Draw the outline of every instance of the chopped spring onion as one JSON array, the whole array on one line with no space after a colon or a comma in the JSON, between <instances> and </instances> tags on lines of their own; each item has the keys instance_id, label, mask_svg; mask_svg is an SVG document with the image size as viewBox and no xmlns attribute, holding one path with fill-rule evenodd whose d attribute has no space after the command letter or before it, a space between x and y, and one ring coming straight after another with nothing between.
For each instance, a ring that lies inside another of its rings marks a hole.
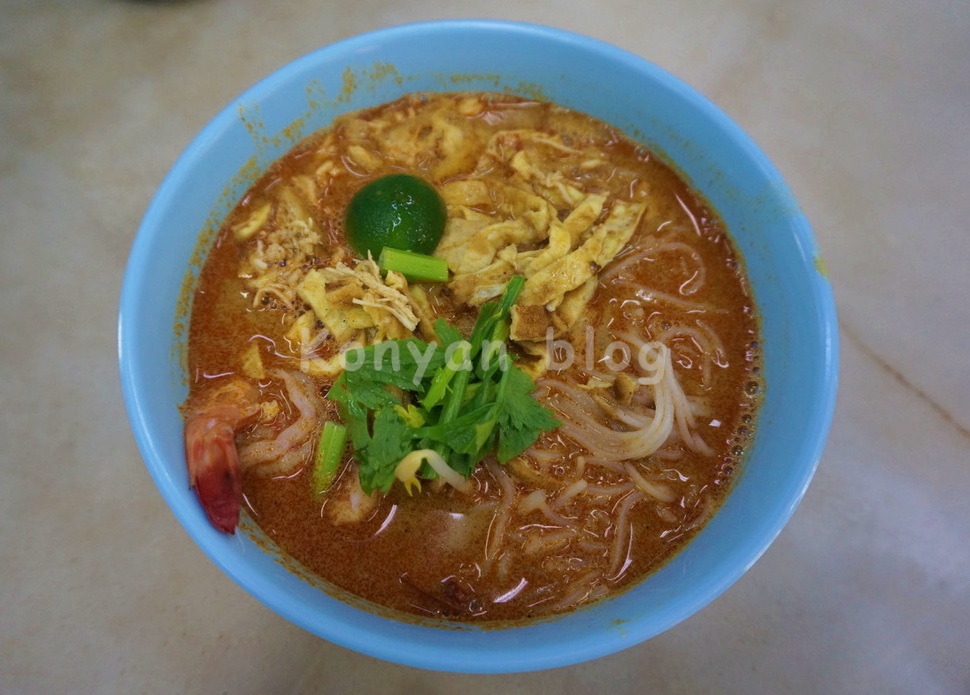
<instances>
[{"instance_id":1,"label":"chopped spring onion","mask_svg":"<svg viewBox=\"0 0 970 695\"><path fill-rule=\"evenodd\" d=\"M465 362L470 358L471 344L463 340L459 340L452 354L451 359L446 359L445 365L434 374L426 394L420 401L422 406L427 409L435 407L443 400L452 379L458 371L462 369Z\"/></svg>"},{"instance_id":2,"label":"chopped spring onion","mask_svg":"<svg viewBox=\"0 0 970 695\"><path fill-rule=\"evenodd\" d=\"M313 472L313 481L314 491L318 494L322 493L329 489L335 477L345 450L348 432L346 427L333 421L327 421L323 428L314 463Z\"/></svg>"},{"instance_id":3,"label":"chopped spring onion","mask_svg":"<svg viewBox=\"0 0 970 695\"><path fill-rule=\"evenodd\" d=\"M379 259L380 270L384 272L392 271L402 273L408 280L442 282L448 280L449 275L447 262L443 259L411 251L396 249L385 246L381 252Z\"/></svg>"}]
</instances>

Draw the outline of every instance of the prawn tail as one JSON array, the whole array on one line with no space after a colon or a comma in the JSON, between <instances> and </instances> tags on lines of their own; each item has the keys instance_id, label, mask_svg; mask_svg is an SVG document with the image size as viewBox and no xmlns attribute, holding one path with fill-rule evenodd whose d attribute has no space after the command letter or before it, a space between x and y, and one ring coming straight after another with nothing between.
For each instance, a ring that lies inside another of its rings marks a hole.
<instances>
[{"instance_id":1,"label":"prawn tail","mask_svg":"<svg viewBox=\"0 0 970 695\"><path fill-rule=\"evenodd\" d=\"M203 510L212 524L225 533L233 534L238 524L242 499L242 477L233 428L229 423L215 418L191 420L186 427L186 453L191 487L195 489Z\"/></svg>"}]
</instances>

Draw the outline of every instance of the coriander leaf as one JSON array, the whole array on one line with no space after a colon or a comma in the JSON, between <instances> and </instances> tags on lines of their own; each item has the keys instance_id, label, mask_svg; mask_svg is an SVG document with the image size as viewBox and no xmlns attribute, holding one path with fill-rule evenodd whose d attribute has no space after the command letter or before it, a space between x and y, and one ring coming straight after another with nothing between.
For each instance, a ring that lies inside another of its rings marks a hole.
<instances>
[{"instance_id":1,"label":"coriander leaf","mask_svg":"<svg viewBox=\"0 0 970 695\"><path fill-rule=\"evenodd\" d=\"M350 402L339 407L340 414L350 433L351 441L355 450L362 450L367 446L370 441L369 422L369 417L367 409L359 403L355 402Z\"/></svg>"},{"instance_id":2,"label":"coriander leaf","mask_svg":"<svg viewBox=\"0 0 970 695\"><path fill-rule=\"evenodd\" d=\"M548 409L541 405L532 395L535 389L532 379L520 369L514 366L508 371L503 396L499 404L500 408L498 419L499 440L497 454L498 461L504 464L527 449L538 438L542 431L555 429L561 425Z\"/></svg>"},{"instance_id":3,"label":"coriander leaf","mask_svg":"<svg viewBox=\"0 0 970 695\"><path fill-rule=\"evenodd\" d=\"M394 386L407 391L424 393L426 378L440 368L444 361L444 353L435 346L415 338L385 341L358 350L353 359L347 358L348 367L340 376L337 383L342 382L351 397L372 410L398 402L396 398L387 391L386 386Z\"/></svg>"},{"instance_id":4,"label":"coriander leaf","mask_svg":"<svg viewBox=\"0 0 970 695\"><path fill-rule=\"evenodd\" d=\"M345 371L334 383L327 395L327 399L343 404L356 403L370 410L375 410L384 406L393 404L398 401L388 390L385 382L369 378L363 373Z\"/></svg>"},{"instance_id":5,"label":"coriander leaf","mask_svg":"<svg viewBox=\"0 0 970 695\"><path fill-rule=\"evenodd\" d=\"M389 491L395 479L395 470L398 464L411 450L411 429L392 406L386 406L376 412L373 424L373 433L363 449L354 451L359 463L359 474L361 486L366 493L370 494L373 490L378 489L385 493Z\"/></svg>"},{"instance_id":6,"label":"coriander leaf","mask_svg":"<svg viewBox=\"0 0 970 695\"><path fill-rule=\"evenodd\" d=\"M538 439L538 434L531 430L523 430L508 428L499 430L499 442L496 457L500 463L504 465L527 450Z\"/></svg>"}]
</instances>

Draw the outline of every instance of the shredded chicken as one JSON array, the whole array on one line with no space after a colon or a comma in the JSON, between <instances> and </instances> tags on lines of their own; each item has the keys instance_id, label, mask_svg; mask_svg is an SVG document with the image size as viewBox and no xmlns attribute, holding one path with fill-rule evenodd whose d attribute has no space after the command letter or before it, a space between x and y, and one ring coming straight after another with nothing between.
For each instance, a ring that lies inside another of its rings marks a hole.
<instances>
[{"instance_id":1,"label":"shredded chicken","mask_svg":"<svg viewBox=\"0 0 970 695\"><path fill-rule=\"evenodd\" d=\"M402 275L392 272L382 279L377 263L369 258L365 260L358 260L353 268L343 263L330 267L310 271L296 289L301 299L308 304L339 345L355 340L367 344L390 338L402 338L412 336L419 323L415 305L409 294L407 282Z\"/></svg>"},{"instance_id":2,"label":"shredded chicken","mask_svg":"<svg viewBox=\"0 0 970 695\"><path fill-rule=\"evenodd\" d=\"M233 226L237 238L253 242L249 246L249 252L240 269L240 275L252 293L253 306L257 308L268 305L287 311L294 309L297 304L296 286L302 279L310 265L309 261L323 252L322 238L311 214L311 201L315 196L315 185L309 177L297 177L291 186L282 191L275 206L266 204L255 209L248 217Z\"/></svg>"}]
</instances>

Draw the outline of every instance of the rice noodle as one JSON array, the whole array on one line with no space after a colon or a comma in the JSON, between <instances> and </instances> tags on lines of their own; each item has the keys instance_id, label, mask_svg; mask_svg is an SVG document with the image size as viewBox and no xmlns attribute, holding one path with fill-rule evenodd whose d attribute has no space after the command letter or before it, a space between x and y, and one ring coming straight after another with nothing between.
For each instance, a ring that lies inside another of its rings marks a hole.
<instances>
[{"instance_id":1,"label":"rice noodle","mask_svg":"<svg viewBox=\"0 0 970 695\"><path fill-rule=\"evenodd\" d=\"M699 527L705 523L711 515L713 511L713 505L710 497L706 496L703 500L701 509L697 516L689 523L684 528L685 531L690 531Z\"/></svg>"},{"instance_id":2,"label":"rice noodle","mask_svg":"<svg viewBox=\"0 0 970 695\"><path fill-rule=\"evenodd\" d=\"M702 383L705 389L711 386L713 366L726 367L727 361L724 346L718 335L704 322L698 319L694 322L695 326L679 324L671 326L657 334L656 340L669 345L678 338L686 338L691 342L701 358L702 370L703 370Z\"/></svg>"},{"instance_id":3,"label":"rice noodle","mask_svg":"<svg viewBox=\"0 0 970 695\"><path fill-rule=\"evenodd\" d=\"M532 459L536 464L540 471L544 473L548 471L551 464L563 458L560 453L550 450L531 448L527 450L526 455ZM537 399L543 396L536 394Z\"/></svg>"},{"instance_id":4,"label":"rice noodle","mask_svg":"<svg viewBox=\"0 0 970 695\"><path fill-rule=\"evenodd\" d=\"M577 522L561 515L547 503L545 490L538 489L533 491L519 502L515 509L519 514L527 515L539 510L554 526L574 529L578 528ZM585 481L577 481L583 483L585 488Z\"/></svg>"},{"instance_id":5,"label":"rice noodle","mask_svg":"<svg viewBox=\"0 0 970 695\"><path fill-rule=\"evenodd\" d=\"M581 602L587 598L591 592L594 584L601 576L601 570L595 569L587 572L567 585L564 596L560 599L551 605L553 610L559 611Z\"/></svg>"},{"instance_id":6,"label":"rice noodle","mask_svg":"<svg viewBox=\"0 0 970 695\"><path fill-rule=\"evenodd\" d=\"M713 356L714 361L719 367L726 368L728 365L725 348L723 342L717 332L713 329L704 321L700 319L695 319L696 324L710 339L714 347Z\"/></svg>"},{"instance_id":7,"label":"rice noodle","mask_svg":"<svg viewBox=\"0 0 970 695\"><path fill-rule=\"evenodd\" d=\"M585 539L578 542L575 547L582 551L594 555L605 555L607 551L607 546L603 543Z\"/></svg>"},{"instance_id":8,"label":"rice noodle","mask_svg":"<svg viewBox=\"0 0 970 695\"><path fill-rule=\"evenodd\" d=\"M640 248L632 252L619 256L611 263L606 266L599 274L599 279L601 283L607 283L613 278L620 275L626 270L632 266L644 261L652 260L651 256L654 246L641 246Z\"/></svg>"},{"instance_id":9,"label":"rice noodle","mask_svg":"<svg viewBox=\"0 0 970 695\"><path fill-rule=\"evenodd\" d=\"M676 499L676 494L666 485L651 482L645 479L633 464L627 462L625 469L637 488L646 494L662 502L670 503Z\"/></svg>"},{"instance_id":10,"label":"rice noodle","mask_svg":"<svg viewBox=\"0 0 970 695\"><path fill-rule=\"evenodd\" d=\"M571 396L569 387L558 381L551 379L545 381L563 393L568 397L554 401L554 406L564 416L561 430L588 450L597 452L601 457L619 461L632 459L645 458L662 446L671 432L674 416L670 393L670 382L674 381L667 348L661 345L660 352L665 358L662 368L669 376L654 386L656 406L654 415L645 426L629 431L617 432L598 421L590 410L579 405Z\"/></svg>"},{"instance_id":11,"label":"rice noodle","mask_svg":"<svg viewBox=\"0 0 970 695\"><path fill-rule=\"evenodd\" d=\"M701 310L724 314L724 310L705 304L696 303L676 295L660 291L629 279L632 274L624 272L635 265L645 261L652 262L661 254L677 251L685 252L693 263L693 272L680 284L679 291L682 295L694 295L701 289L706 280L706 267L698 251L692 246L684 242L672 241L640 247L638 250L624 256L607 266L599 275L600 283L614 283L633 289L639 298L645 301L661 301L690 310Z\"/></svg>"},{"instance_id":12,"label":"rice noodle","mask_svg":"<svg viewBox=\"0 0 970 695\"><path fill-rule=\"evenodd\" d=\"M550 378L541 382L545 386L551 391L556 390L561 392L566 395L584 410L591 414L599 411L601 407L589 392L582 389L577 385L569 382L556 380Z\"/></svg>"},{"instance_id":13,"label":"rice noodle","mask_svg":"<svg viewBox=\"0 0 970 695\"><path fill-rule=\"evenodd\" d=\"M704 284L706 276L706 268L698 251L692 246L684 242L667 242L651 250L654 255L659 255L666 252L675 251L684 251L691 259L694 263L695 270L693 274L685 281L681 285L679 289L681 293L687 295L696 293Z\"/></svg>"},{"instance_id":14,"label":"rice noodle","mask_svg":"<svg viewBox=\"0 0 970 695\"><path fill-rule=\"evenodd\" d=\"M576 477L580 479L584 477L586 468L586 461L585 456L579 456L575 458L574 463L573 472Z\"/></svg>"},{"instance_id":15,"label":"rice noodle","mask_svg":"<svg viewBox=\"0 0 970 695\"><path fill-rule=\"evenodd\" d=\"M553 509L544 501L538 508L549 521L558 526L572 528L578 528L578 524L576 520L567 518L563 516Z\"/></svg>"},{"instance_id":16,"label":"rice noodle","mask_svg":"<svg viewBox=\"0 0 970 695\"><path fill-rule=\"evenodd\" d=\"M504 583L507 579L509 574L509 568L511 561L511 554L504 552L498 557L497 568L497 575L500 581Z\"/></svg>"},{"instance_id":17,"label":"rice noodle","mask_svg":"<svg viewBox=\"0 0 970 695\"><path fill-rule=\"evenodd\" d=\"M535 460L540 461L550 462L558 460L562 456L556 451L531 448L527 451L527 455Z\"/></svg>"},{"instance_id":18,"label":"rice noodle","mask_svg":"<svg viewBox=\"0 0 970 695\"><path fill-rule=\"evenodd\" d=\"M726 309L721 308L705 303L696 302L679 297L675 295L658 290L639 283L628 280L617 281L624 286L633 290L638 298L644 301L654 301L663 302L677 306L686 310L701 311L720 314L727 313Z\"/></svg>"},{"instance_id":19,"label":"rice noodle","mask_svg":"<svg viewBox=\"0 0 970 695\"><path fill-rule=\"evenodd\" d=\"M674 375L674 370L669 349L659 343L645 343L628 334L624 334L624 338L631 341L636 347L639 355L645 348L653 348L658 345L664 348L665 375L662 381L655 389L655 398L658 410L662 395L667 398L672 413L676 421L678 433L683 442L692 450L706 456L711 456L715 453L694 430L697 426L695 414L695 407L687 398L679 381ZM652 381L656 378L652 372L656 365L652 362L645 365L639 365L647 375L640 379Z\"/></svg>"},{"instance_id":20,"label":"rice noodle","mask_svg":"<svg viewBox=\"0 0 970 695\"><path fill-rule=\"evenodd\" d=\"M614 472L621 474L625 473L622 463L617 461L596 456L586 456L586 463L605 468Z\"/></svg>"},{"instance_id":21,"label":"rice noodle","mask_svg":"<svg viewBox=\"0 0 970 695\"><path fill-rule=\"evenodd\" d=\"M496 557L504 539L505 533L511 516L516 493L514 484L507 474L494 462L490 461L485 465L502 489L502 498L499 507L493 516L487 534L485 558L488 562Z\"/></svg>"},{"instance_id":22,"label":"rice noodle","mask_svg":"<svg viewBox=\"0 0 970 695\"><path fill-rule=\"evenodd\" d=\"M696 426L696 421L691 404L688 401L679 383L675 380L670 380L670 395L680 437L689 448L696 452L706 456L714 456L714 451L694 430Z\"/></svg>"},{"instance_id":23,"label":"rice noodle","mask_svg":"<svg viewBox=\"0 0 970 695\"><path fill-rule=\"evenodd\" d=\"M567 487L563 493L553 502L552 507L558 509L569 503L573 497L582 494L588 485L587 481L581 478Z\"/></svg>"},{"instance_id":24,"label":"rice noodle","mask_svg":"<svg viewBox=\"0 0 970 695\"><path fill-rule=\"evenodd\" d=\"M610 497L616 496L630 491L636 486L630 482L621 484L609 486L595 485L587 485L585 491L588 495L592 495Z\"/></svg>"},{"instance_id":25,"label":"rice noodle","mask_svg":"<svg viewBox=\"0 0 970 695\"><path fill-rule=\"evenodd\" d=\"M545 491L541 489L536 489L521 500L517 506L517 511L521 514L525 515L537 510L545 503Z\"/></svg>"},{"instance_id":26,"label":"rice noodle","mask_svg":"<svg viewBox=\"0 0 970 695\"><path fill-rule=\"evenodd\" d=\"M616 580L628 566L629 562L628 554L630 545L632 541L632 530L629 518L630 512L635 504L645 499L645 495L638 491L629 494L618 503L613 513L616 519L614 526L614 535L610 551L608 577L610 581Z\"/></svg>"},{"instance_id":27,"label":"rice noodle","mask_svg":"<svg viewBox=\"0 0 970 695\"><path fill-rule=\"evenodd\" d=\"M318 410L314 401L312 384L306 376L300 373L277 370L272 373L284 382L289 402L295 406L299 413L298 419L273 439L258 440L239 447L239 457L241 466L245 469L279 459L290 450L298 447L309 439L311 434L317 429L319 422Z\"/></svg>"},{"instance_id":28,"label":"rice noodle","mask_svg":"<svg viewBox=\"0 0 970 695\"><path fill-rule=\"evenodd\" d=\"M312 437L303 444L284 453L279 459L254 465L251 469L253 473L262 477L286 477L294 474L306 465L314 451L314 441Z\"/></svg>"},{"instance_id":29,"label":"rice noodle","mask_svg":"<svg viewBox=\"0 0 970 695\"><path fill-rule=\"evenodd\" d=\"M506 468L513 478L530 486L548 489L555 489L561 486L561 480L549 472L549 463L543 467L530 461L527 452L525 456L516 457L507 464Z\"/></svg>"},{"instance_id":30,"label":"rice noodle","mask_svg":"<svg viewBox=\"0 0 970 695\"><path fill-rule=\"evenodd\" d=\"M535 533L529 534L523 546L523 550L528 554L533 555L539 553L549 554L565 547L570 541L576 537L577 532L573 529L566 528L544 533Z\"/></svg>"}]
</instances>

